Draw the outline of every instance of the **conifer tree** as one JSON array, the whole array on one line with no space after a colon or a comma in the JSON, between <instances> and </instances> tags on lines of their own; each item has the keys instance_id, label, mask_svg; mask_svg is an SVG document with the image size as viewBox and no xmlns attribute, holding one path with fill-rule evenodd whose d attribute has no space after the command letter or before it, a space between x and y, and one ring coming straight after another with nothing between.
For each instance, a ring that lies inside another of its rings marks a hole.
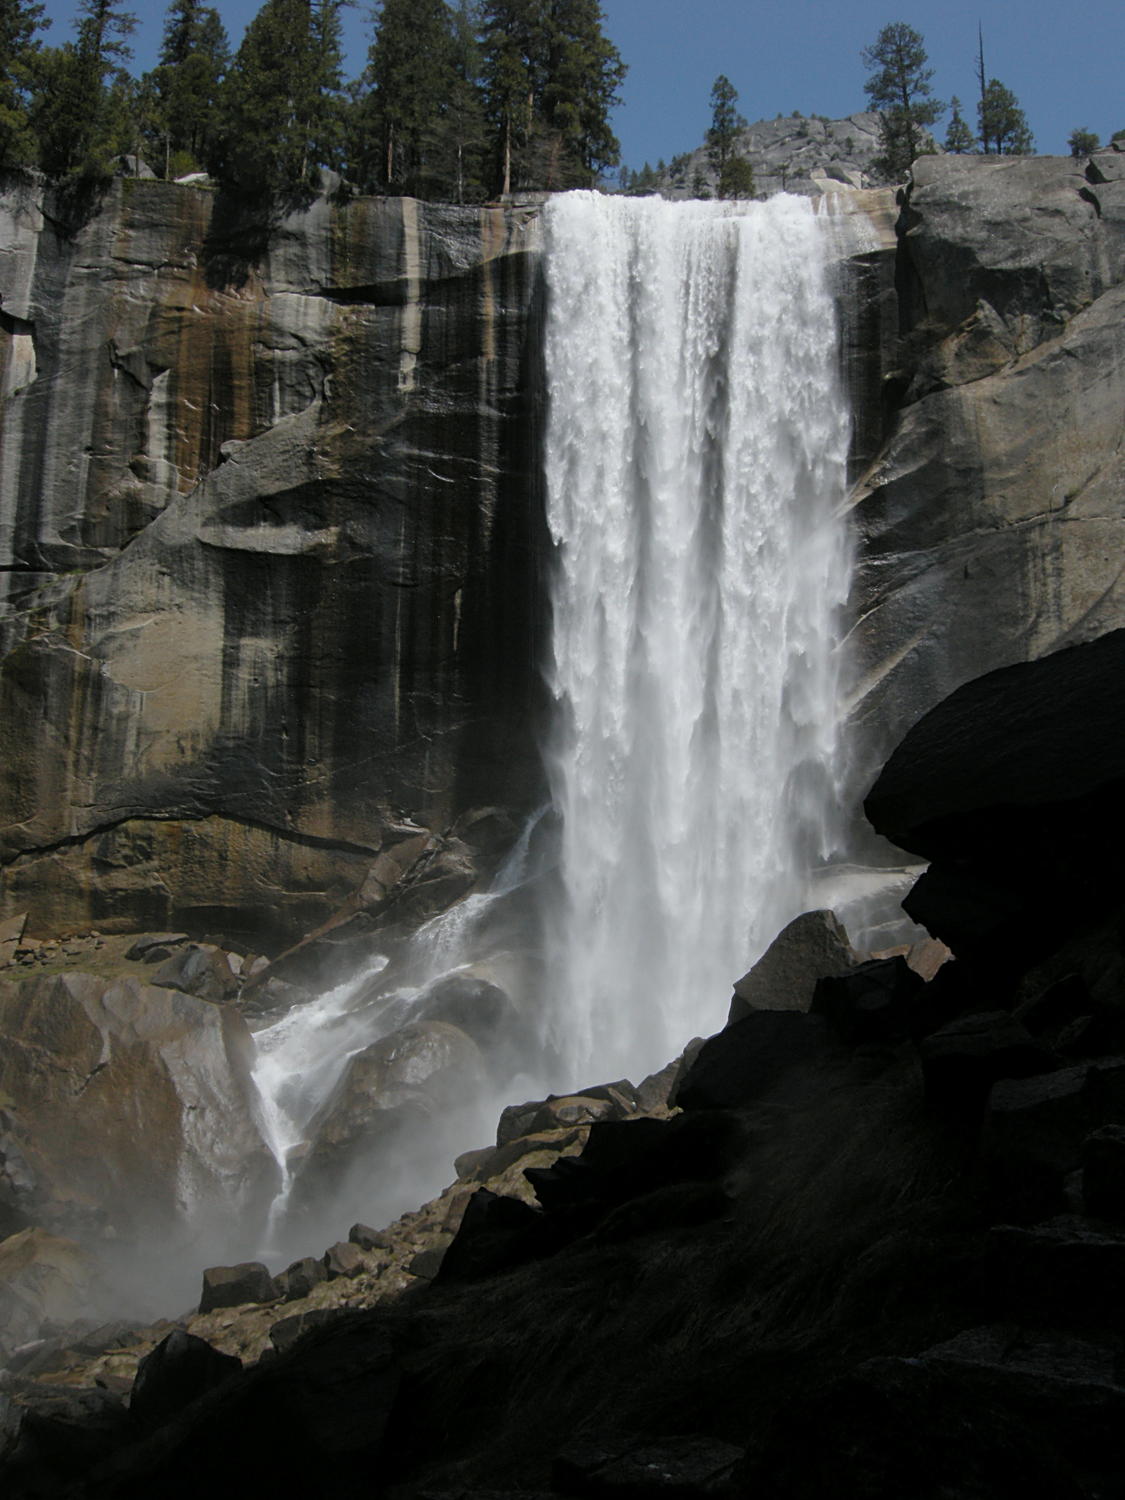
<instances>
[{"instance_id":1,"label":"conifer tree","mask_svg":"<svg viewBox=\"0 0 1125 1500\"><path fill-rule=\"evenodd\" d=\"M711 93L712 123L707 132L707 147L709 161L717 176L717 190L719 198L728 199L750 197L754 194L753 172L749 162L737 152L737 140L739 132L746 128L746 120L737 109L738 93L725 75L719 75L714 82Z\"/></svg>"},{"instance_id":2,"label":"conifer tree","mask_svg":"<svg viewBox=\"0 0 1125 1500\"><path fill-rule=\"evenodd\" d=\"M33 164L36 158L35 140L31 125L31 95L39 46L35 33L49 23L42 20L45 5L23 0L0 0L0 167L25 166Z\"/></svg>"},{"instance_id":3,"label":"conifer tree","mask_svg":"<svg viewBox=\"0 0 1125 1500\"><path fill-rule=\"evenodd\" d=\"M342 145L343 105L339 11L342 0L267 0L249 25L227 78L223 124L212 151L211 166L220 180L249 194L281 200L314 186L321 168L337 165Z\"/></svg>"},{"instance_id":4,"label":"conifer tree","mask_svg":"<svg viewBox=\"0 0 1125 1500\"><path fill-rule=\"evenodd\" d=\"M602 172L617 164L621 147L609 125L609 112L618 101L618 91L626 70L618 52L602 31L603 16L597 0L549 0L542 27L546 50L542 68L541 112L547 149L537 177L544 188L592 187Z\"/></svg>"},{"instance_id":5,"label":"conifer tree","mask_svg":"<svg viewBox=\"0 0 1125 1500\"><path fill-rule=\"evenodd\" d=\"M536 116L536 99L541 87L540 71L543 0L484 0L482 11L482 70L486 115L496 135L500 192L505 195L512 191L520 148L531 142Z\"/></svg>"},{"instance_id":6,"label":"conifer tree","mask_svg":"<svg viewBox=\"0 0 1125 1500\"><path fill-rule=\"evenodd\" d=\"M1034 149L1033 139L1023 111L1013 93L995 78L988 80L978 107L978 126L984 154L1013 155L1031 154Z\"/></svg>"},{"instance_id":7,"label":"conifer tree","mask_svg":"<svg viewBox=\"0 0 1125 1500\"><path fill-rule=\"evenodd\" d=\"M42 168L51 175L104 176L110 172L115 158L132 148L134 131L132 106L133 84L122 65L133 55L125 40L137 25L135 15L115 7L112 0L82 0L75 22L76 40L57 49L46 49L40 59L32 118Z\"/></svg>"},{"instance_id":8,"label":"conifer tree","mask_svg":"<svg viewBox=\"0 0 1125 1500\"><path fill-rule=\"evenodd\" d=\"M360 176L366 186L377 186L386 191L432 197L444 184L442 153L444 119L458 87L452 18L445 0L381 0L376 11L376 32L369 54L369 79L374 92L366 102L366 121L376 149L374 161L369 153Z\"/></svg>"},{"instance_id":9,"label":"conifer tree","mask_svg":"<svg viewBox=\"0 0 1125 1500\"><path fill-rule=\"evenodd\" d=\"M616 164L620 148L608 122L625 70L618 51L602 32L603 15L597 0L485 0L483 7L483 76L486 115L495 132L500 190L506 194L515 186L553 188L592 184L603 170Z\"/></svg>"},{"instance_id":10,"label":"conifer tree","mask_svg":"<svg viewBox=\"0 0 1125 1500\"><path fill-rule=\"evenodd\" d=\"M218 12L196 0L172 0L167 16L158 66L141 80L140 104L143 115L142 130L147 139L150 164L166 178L196 169L207 159L218 121L222 81L230 62L228 39Z\"/></svg>"},{"instance_id":11,"label":"conifer tree","mask_svg":"<svg viewBox=\"0 0 1125 1500\"><path fill-rule=\"evenodd\" d=\"M972 154L976 148L976 139L967 123L961 114L961 105L956 95L950 101L951 116L944 144L944 150L951 154Z\"/></svg>"},{"instance_id":12,"label":"conifer tree","mask_svg":"<svg viewBox=\"0 0 1125 1500\"><path fill-rule=\"evenodd\" d=\"M909 25L899 22L884 26L873 45L863 49L861 55L864 65L872 74L864 86L872 107L880 112L882 154L875 165L891 181L904 176L925 145L925 133L939 118L946 106L932 96L931 80L934 71L926 66L927 57L922 36Z\"/></svg>"}]
</instances>

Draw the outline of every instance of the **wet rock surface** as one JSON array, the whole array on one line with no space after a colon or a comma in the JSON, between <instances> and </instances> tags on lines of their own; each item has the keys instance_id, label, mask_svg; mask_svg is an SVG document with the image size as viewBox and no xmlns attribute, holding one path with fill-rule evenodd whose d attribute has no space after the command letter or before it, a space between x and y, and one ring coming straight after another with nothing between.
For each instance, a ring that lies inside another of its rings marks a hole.
<instances>
[{"instance_id":1,"label":"wet rock surface","mask_svg":"<svg viewBox=\"0 0 1125 1500\"><path fill-rule=\"evenodd\" d=\"M537 754L540 519L532 422L536 232L535 210L443 207L406 200L318 201L258 234L211 191L164 182L117 179L86 223L69 225L51 189L33 178L5 181L0 210L5 266L0 556L0 857L4 916L33 907L50 927L134 931L140 926L234 931L275 949L326 920L359 888L380 880L404 819L435 832L472 806L523 809L540 793Z\"/></svg>"}]
</instances>

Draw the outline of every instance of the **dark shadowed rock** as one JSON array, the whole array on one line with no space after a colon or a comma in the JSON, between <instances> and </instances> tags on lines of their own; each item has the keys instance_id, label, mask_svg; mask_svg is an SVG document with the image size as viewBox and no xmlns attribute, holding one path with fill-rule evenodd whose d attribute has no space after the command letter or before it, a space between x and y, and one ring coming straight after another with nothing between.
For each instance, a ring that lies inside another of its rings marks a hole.
<instances>
[{"instance_id":1,"label":"dark shadowed rock","mask_svg":"<svg viewBox=\"0 0 1125 1500\"><path fill-rule=\"evenodd\" d=\"M923 988L923 980L911 970L905 958L896 957L867 961L846 974L825 976L817 981L811 1008L826 1017L835 1032L848 1044L904 1039L915 1028L916 1018L915 1004Z\"/></svg>"},{"instance_id":2,"label":"dark shadowed rock","mask_svg":"<svg viewBox=\"0 0 1125 1500\"><path fill-rule=\"evenodd\" d=\"M735 983L727 1024L743 1019L753 1010L809 1011L817 983L823 977L847 974L856 962L846 931L832 911L819 910L802 914L789 923L774 940L751 970Z\"/></svg>"},{"instance_id":3,"label":"dark shadowed rock","mask_svg":"<svg viewBox=\"0 0 1125 1500\"><path fill-rule=\"evenodd\" d=\"M578 1497L618 1497L622 1500L640 1500L643 1496L666 1497L670 1500L705 1500L727 1494L734 1471L743 1457L743 1449L712 1439L695 1435L682 1437L672 1436L658 1442L623 1443L620 1438L600 1444L588 1443L564 1451L553 1459L551 1469L553 1486L559 1494Z\"/></svg>"},{"instance_id":4,"label":"dark shadowed rock","mask_svg":"<svg viewBox=\"0 0 1125 1500\"><path fill-rule=\"evenodd\" d=\"M328 1272L324 1261L308 1256L299 1259L288 1266L284 1274L285 1301L294 1301L303 1299L317 1286L328 1279Z\"/></svg>"},{"instance_id":5,"label":"dark shadowed rock","mask_svg":"<svg viewBox=\"0 0 1125 1500\"><path fill-rule=\"evenodd\" d=\"M328 1280L343 1278L352 1278L361 1273L366 1267L367 1263L362 1249L356 1244L349 1241L336 1243L325 1252L323 1262Z\"/></svg>"},{"instance_id":6,"label":"dark shadowed rock","mask_svg":"<svg viewBox=\"0 0 1125 1500\"><path fill-rule=\"evenodd\" d=\"M963 1016L923 1039L918 1045L928 1106L946 1118L974 1125L978 1123L992 1084L1004 1078L1024 1078L1047 1072L1055 1065L1051 1053L1031 1037L1024 1027L1003 1011Z\"/></svg>"},{"instance_id":7,"label":"dark shadowed rock","mask_svg":"<svg viewBox=\"0 0 1125 1500\"><path fill-rule=\"evenodd\" d=\"M186 1405L242 1368L239 1358L221 1353L204 1340L177 1328L140 1361L132 1388L129 1413L142 1427L152 1429L171 1419Z\"/></svg>"},{"instance_id":8,"label":"dark shadowed rock","mask_svg":"<svg viewBox=\"0 0 1125 1500\"><path fill-rule=\"evenodd\" d=\"M361 1223L356 1223L350 1228L348 1236L349 1242L359 1246L361 1250L369 1251L374 1250L385 1250L390 1248L391 1242L389 1237L385 1231L374 1229Z\"/></svg>"},{"instance_id":9,"label":"dark shadowed rock","mask_svg":"<svg viewBox=\"0 0 1125 1500\"><path fill-rule=\"evenodd\" d=\"M1096 1217L1119 1223L1125 1222L1125 1124L1105 1125L1089 1135L1082 1144L1082 1192L1087 1211Z\"/></svg>"},{"instance_id":10,"label":"dark shadowed rock","mask_svg":"<svg viewBox=\"0 0 1125 1500\"><path fill-rule=\"evenodd\" d=\"M705 1042L677 1085L673 1102L684 1109L734 1109L755 1103L781 1084L791 1069L813 1065L827 1058L836 1044L823 1018L800 1012L765 1011L752 1013Z\"/></svg>"},{"instance_id":11,"label":"dark shadowed rock","mask_svg":"<svg viewBox=\"0 0 1125 1500\"><path fill-rule=\"evenodd\" d=\"M279 1353L287 1352L302 1336L314 1329L321 1327L341 1316L340 1310L335 1308L311 1308L281 1319L271 1325L269 1335L272 1346Z\"/></svg>"},{"instance_id":12,"label":"dark shadowed rock","mask_svg":"<svg viewBox=\"0 0 1125 1500\"><path fill-rule=\"evenodd\" d=\"M265 1303L275 1300L278 1295L276 1284L263 1263L252 1262L229 1266L209 1267L203 1274L203 1287L198 1310L203 1313L219 1308L239 1306L248 1303Z\"/></svg>"},{"instance_id":13,"label":"dark shadowed rock","mask_svg":"<svg viewBox=\"0 0 1125 1500\"><path fill-rule=\"evenodd\" d=\"M905 910L962 955L1004 973L1027 966L1079 923L1097 916L1112 898L1113 883L1125 822L1125 631L1117 630L1095 641L1031 662L995 671L964 685L920 720L892 755L864 804L872 825L895 842L933 861L904 903Z\"/></svg>"}]
</instances>

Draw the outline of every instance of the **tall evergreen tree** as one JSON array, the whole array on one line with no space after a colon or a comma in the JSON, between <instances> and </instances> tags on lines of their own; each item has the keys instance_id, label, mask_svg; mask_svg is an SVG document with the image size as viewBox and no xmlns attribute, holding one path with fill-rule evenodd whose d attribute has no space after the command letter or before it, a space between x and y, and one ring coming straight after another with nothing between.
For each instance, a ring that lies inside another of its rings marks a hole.
<instances>
[{"instance_id":1,"label":"tall evergreen tree","mask_svg":"<svg viewBox=\"0 0 1125 1500\"><path fill-rule=\"evenodd\" d=\"M452 18L445 0L383 0L376 6L376 32L369 54L368 76L374 92L366 102L366 123L376 151L368 154L360 173L362 184L388 191L432 197L446 178L442 156L444 118L458 87Z\"/></svg>"},{"instance_id":2,"label":"tall evergreen tree","mask_svg":"<svg viewBox=\"0 0 1125 1500\"><path fill-rule=\"evenodd\" d=\"M484 0L482 7L482 72L486 115L496 135L500 192L509 194L518 176L520 150L531 143L536 119L536 100L541 90L542 31L545 0Z\"/></svg>"},{"instance_id":3,"label":"tall evergreen tree","mask_svg":"<svg viewBox=\"0 0 1125 1500\"><path fill-rule=\"evenodd\" d=\"M603 15L597 0L548 0L542 27L546 50L542 66L541 112L546 140L546 155L540 166L539 179L544 188L592 187L602 173L619 162L620 146L609 125L609 112L616 103L626 69L617 50L602 32Z\"/></svg>"},{"instance_id":4,"label":"tall evergreen tree","mask_svg":"<svg viewBox=\"0 0 1125 1500\"><path fill-rule=\"evenodd\" d=\"M737 109L738 93L725 75L719 75L714 82L711 93L712 123L707 132L707 147L710 164L717 174L717 189L719 198L740 198L752 196L754 191L753 171L748 161L737 152L737 142L740 131L746 128L747 122Z\"/></svg>"},{"instance_id":5,"label":"tall evergreen tree","mask_svg":"<svg viewBox=\"0 0 1125 1500\"><path fill-rule=\"evenodd\" d=\"M196 0L172 0L166 19L164 37L157 67L141 80L141 97L150 164L167 177L199 167L207 158L218 121L222 81L230 62L228 39L218 12Z\"/></svg>"},{"instance_id":6,"label":"tall evergreen tree","mask_svg":"<svg viewBox=\"0 0 1125 1500\"><path fill-rule=\"evenodd\" d=\"M227 78L222 129L211 152L211 167L222 181L251 194L281 199L316 185L320 168L336 166L341 150L343 105L339 11L341 0L267 0L249 25Z\"/></svg>"},{"instance_id":7,"label":"tall evergreen tree","mask_svg":"<svg viewBox=\"0 0 1125 1500\"><path fill-rule=\"evenodd\" d=\"M31 122L38 139L40 164L49 174L94 177L108 174L115 158L135 145L132 104L133 84L123 66L132 56L126 40L136 26L136 16L115 6L112 0L82 0L75 22L76 40L57 49L44 50L40 62Z\"/></svg>"},{"instance_id":8,"label":"tall evergreen tree","mask_svg":"<svg viewBox=\"0 0 1125 1500\"><path fill-rule=\"evenodd\" d=\"M619 147L608 120L626 69L618 53L602 32L603 15L597 0L484 0L482 48L486 115L495 133L500 191L507 193L517 186L557 188L592 184L600 173L618 161Z\"/></svg>"},{"instance_id":9,"label":"tall evergreen tree","mask_svg":"<svg viewBox=\"0 0 1125 1500\"><path fill-rule=\"evenodd\" d=\"M882 153L877 163L879 170L889 179L898 179L908 172L911 164L924 148L928 128L933 125L944 111L944 104L932 96L931 80L934 71L927 67L927 57L922 36L906 23L897 22L883 27L874 44L861 50L862 61L871 74L864 87L873 108L880 112Z\"/></svg>"},{"instance_id":10,"label":"tall evergreen tree","mask_svg":"<svg viewBox=\"0 0 1125 1500\"><path fill-rule=\"evenodd\" d=\"M985 154L1022 155L1034 153L1033 139L1024 114L1014 94L994 78L988 81L978 108L978 123L982 149Z\"/></svg>"},{"instance_id":11,"label":"tall evergreen tree","mask_svg":"<svg viewBox=\"0 0 1125 1500\"><path fill-rule=\"evenodd\" d=\"M976 148L976 139L961 113L961 106L958 98L954 95L950 102L951 115L944 144L944 150L951 154L972 154Z\"/></svg>"},{"instance_id":12,"label":"tall evergreen tree","mask_svg":"<svg viewBox=\"0 0 1125 1500\"><path fill-rule=\"evenodd\" d=\"M39 45L35 33L50 23L42 20L45 5L23 0L0 0L0 167L32 165L36 158L35 140L31 125L31 97Z\"/></svg>"}]
</instances>

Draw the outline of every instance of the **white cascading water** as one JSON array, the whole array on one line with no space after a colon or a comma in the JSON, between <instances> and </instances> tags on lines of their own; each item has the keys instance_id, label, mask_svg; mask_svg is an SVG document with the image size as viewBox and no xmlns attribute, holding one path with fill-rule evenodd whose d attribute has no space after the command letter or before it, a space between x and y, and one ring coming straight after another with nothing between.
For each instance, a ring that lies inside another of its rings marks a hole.
<instances>
[{"instance_id":1,"label":"white cascading water","mask_svg":"<svg viewBox=\"0 0 1125 1500\"><path fill-rule=\"evenodd\" d=\"M546 345L549 415L546 449L549 524L557 547L550 677L560 719L549 759L554 801L562 817L562 905L549 918L553 1041L570 1087L662 1066L687 1040L722 1025L732 984L807 900L808 875L833 846L839 614L847 593L850 555L843 515L849 416L839 377L836 316L830 280L831 224L807 200L784 196L752 204L675 203L579 193L554 198L546 209L549 306Z\"/></svg>"}]
</instances>

